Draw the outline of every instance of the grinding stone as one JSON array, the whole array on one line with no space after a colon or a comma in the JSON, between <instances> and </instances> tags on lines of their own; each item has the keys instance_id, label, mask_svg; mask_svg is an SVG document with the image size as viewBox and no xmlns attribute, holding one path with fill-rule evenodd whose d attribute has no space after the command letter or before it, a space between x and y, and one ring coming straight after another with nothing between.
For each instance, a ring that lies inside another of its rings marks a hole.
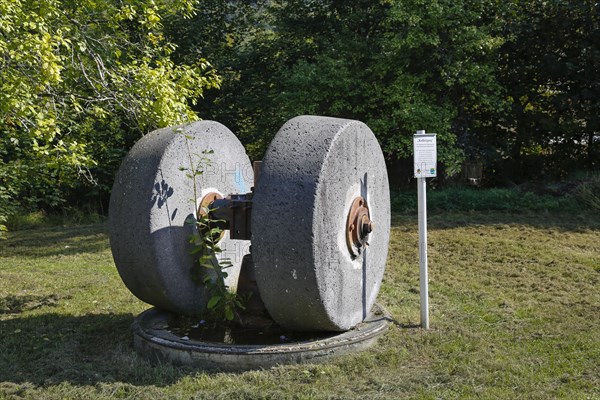
<instances>
[{"instance_id":1,"label":"grinding stone","mask_svg":"<svg viewBox=\"0 0 600 400\"><path fill-rule=\"evenodd\" d=\"M263 161L260 178L255 191L252 218L252 240L257 282L263 302L275 321L288 329L341 331L350 329L364 319L374 303L382 281L387 255L390 225L390 203L387 173L382 151L373 133L363 122L317 116L301 116L288 121L279 131L269 147ZM353 260L346 243L346 223L352 200L360 195L366 199L375 228L369 236L367 250Z\"/></svg>"},{"instance_id":2,"label":"grinding stone","mask_svg":"<svg viewBox=\"0 0 600 400\"><path fill-rule=\"evenodd\" d=\"M206 306L207 296L203 287L192 281L190 271L193 265L189 240L195 228L185 220L194 216L196 205L204 194L215 191L224 195L249 192L253 184L253 171L248 157L241 143L229 129L215 121L200 121L183 126L160 129L146 135L136 143L122 163L112 189L109 213L109 237L115 264L125 284L133 294L142 300L163 309L184 314L194 314ZM227 269L229 275L226 282L235 291L243 256L249 252L249 241L231 240L227 230L219 245L224 251L218 258L229 258L233 266ZM190 166L190 154L196 166L204 156L211 160L202 163L203 174L196 177L196 192L188 171L180 170ZM211 149L214 154L202 154Z\"/></svg>"}]
</instances>

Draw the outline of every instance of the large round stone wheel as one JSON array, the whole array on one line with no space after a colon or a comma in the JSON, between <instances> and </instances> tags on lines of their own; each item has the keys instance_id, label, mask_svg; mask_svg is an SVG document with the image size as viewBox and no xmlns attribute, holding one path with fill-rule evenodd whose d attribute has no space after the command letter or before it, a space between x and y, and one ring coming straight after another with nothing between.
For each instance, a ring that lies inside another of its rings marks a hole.
<instances>
[{"instance_id":1,"label":"large round stone wheel","mask_svg":"<svg viewBox=\"0 0 600 400\"><path fill-rule=\"evenodd\" d=\"M208 299L203 286L195 283L192 279L191 270L193 263L189 241L195 227L185 220L196 215L195 211L203 197L208 194L225 196L231 193L248 193L253 185L253 174L251 164L242 145L231 131L221 124L211 121L200 121L187 125L157 130L146 135L137 142L123 161L112 189L109 214L110 244L117 269L128 289L141 300L163 309L184 314L196 314L204 308ZM226 282L235 291L243 256L249 252L249 241L231 240L227 230L219 243L223 251L217 258L228 258L233 265L227 271L229 275ZM194 178L190 176L190 163L203 172Z\"/></svg>"},{"instance_id":2,"label":"large round stone wheel","mask_svg":"<svg viewBox=\"0 0 600 400\"><path fill-rule=\"evenodd\" d=\"M257 282L262 299L271 316L281 325L290 329L343 331L352 328L366 317L374 303L382 281L387 255L390 225L390 204L388 180L383 154L375 136L366 125L358 121L312 116L301 116L288 121L279 131L269 147L262 163L260 178L255 191L252 218L252 240Z\"/></svg>"}]
</instances>

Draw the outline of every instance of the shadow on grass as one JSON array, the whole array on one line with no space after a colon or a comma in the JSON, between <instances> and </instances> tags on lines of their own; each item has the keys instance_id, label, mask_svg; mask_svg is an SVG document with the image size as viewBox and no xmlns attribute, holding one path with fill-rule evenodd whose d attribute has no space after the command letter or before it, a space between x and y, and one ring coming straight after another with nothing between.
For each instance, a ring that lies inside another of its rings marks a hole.
<instances>
[{"instance_id":1,"label":"shadow on grass","mask_svg":"<svg viewBox=\"0 0 600 400\"><path fill-rule=\"evenodd\" d=\"M51 307L56 306L59 300L72 298L69 296L61 296L52 294L48 296L30 295L10 295L0 299L0 314L19 314L28 311L34 310L43 307Z\"/></svg>"},{"instance_id":2,"label":"shadow on grass","mask_svg":"<svg viewBox=\"0 0 600 400\"><path fill-rule=\"evenodd\" d=\"M4 256L13 256L34 258L58 256L65 256L104 251L109 248L107 236L107 228L106 224L93 225L69 227L50 227L31 230L25 230L9 232L8 239L0 241L0 250Z\"/></svg>"},{"instance_id":3,"label":"shadow on grass","mask_svg":"<svg viewBox=\"0 0 600 400\"><path fill-rule=\"evenodd\" d=\"M98 383L122 382L138 386L143 385L165 386L174 383L185 374L187 370L167 365L155 366L137 355L133 349L131 325L134 317L129 314L108 314L73 316L50 313L35 316L17 317L0 321L0 382L16 384L31 384L45 387L67 382L76 385L92 385Z\"/></svg>"},{"instance_id":4,"label":"shadow on grass","mask_svg":"<svg viewBox=\"0 0 600 400\"><path fill-rule=\"evenodd\" d=\"M392 317L386 317L384 318L394 326L400 329L420 329L422 325L418 324L404 324Z\"/></svg>"}]
</instances>

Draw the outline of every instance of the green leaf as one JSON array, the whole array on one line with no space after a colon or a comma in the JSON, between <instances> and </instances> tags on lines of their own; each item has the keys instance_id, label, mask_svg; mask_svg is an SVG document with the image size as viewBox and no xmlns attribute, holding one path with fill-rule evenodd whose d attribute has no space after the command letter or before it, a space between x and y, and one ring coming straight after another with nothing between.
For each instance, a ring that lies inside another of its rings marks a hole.
<instances>
[{"instance_id":1,"label":"green leaf","mask_svg":"<svg viewBox=\"0 0 600 400\"><path fill-rule=\"evenodd\" d=\"M206 250L202 247L197 247L193 248L190 252L191 254L195 254L204 252Z\"/></svg>"},{"instance_id":2,"label":"green leaf","mask_svg":"<svg viewBox=\"0 0 600 400\"><path fill-rule=\"evenodd\" d=\"M208 309L213 309L218 303L221 299L221 297L216 295L212 297L211 298L208 303L207 306Z\"/></svg>"},{"instance_id":3,"label":"green leaf","mask_svg":"<svg viewBox=\"0 0 600 400\"><path fill-rule=\"evenodd\" d=\"M212 236L215 236L220 234L223 230L220 228L212 228L209 232L208 234Z\"/></svg>"},{"instance_id":4,"label":"green leaf","mask_svg":"<svg viewBox=\"0 0 600 400\"><path fill-rule=\"evenodd\" d=\"M237 305L235 306L242 310L245 310L246 308L242 301L239 297L236 296L234 300L234 304Z\"/></svg>"}]
</instances>

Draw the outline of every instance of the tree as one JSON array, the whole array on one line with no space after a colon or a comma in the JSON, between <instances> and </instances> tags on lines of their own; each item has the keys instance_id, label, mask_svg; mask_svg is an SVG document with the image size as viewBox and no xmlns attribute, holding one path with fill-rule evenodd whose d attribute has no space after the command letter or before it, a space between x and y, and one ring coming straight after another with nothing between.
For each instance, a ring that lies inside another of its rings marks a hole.
<instances>
[{"instance_id":1,"label":"tree","mask_svg":"<svg viewBox=\"0 0 600 400\"><path fill-rule=\"evenodd\" d=\"M139 135L153 128L182 123L197 118L190 106L207 88L218 87L220 80L206 60L196 57L186 65L176 65L171 59L175 46L164 38L162 19L176 15L192 16L194 11L195 0L127 0L116 2L109 0L0 0L0 198L0 215L5 214L16 203L37 207L55 207L63 203L72 190L82 186L82 179L92 182L102 181L104 192L123 153Z\"/></svg>"},{"instance_id":2,"label":"tree","mask_svg":"<svg viewBox=\"0 0 600 400\"><path fill-rule=\"evenodd\" d=\"M504 36L511 37L502 48L500 78L507 92L511 110L496 125L505 132L505 143L496 142L495 146L518 171L530 171L524 178L537 178L541 176L563 176L577 167L597 168L600 152L597 148L596 142L600 127L600 27L600 12L597 2L586 0L568 2L546 1L516 2L513 15L507 20ZM489 142L496 133L491 131Z\"/></svg>"},{"instance_id":3,"label":"tree","mask_svg":"<svg viewBox=\"0 0 600 400\"><path fill-rule=\"evenodd\" d=\"M202 118L216 120L228 126L241 139L252 158L260 158L278 127L274 127L270 114L277 111L272 108L273 81L281 66L277 60L278 49L274 44L275 34L274 30L275 23L272 11L273 2L269 0L240 1L203 0L201 9L187 22L173 17L165 23L168 38L178 45L173 55L176 62L185 64L197 56L206 57L210 55L211 61L222 78L222 84L219 90L207 91L199 102L196 108Z\"/></svg>"},{"instance_id":4,"label":"tree","mask_svg":"<svg viewBox=\"0 0 600 400\"><path fill-rule=\"evenodd\" d=\"M460 168L467 135L473 128L473 117L484 110L497 108L503 101L503 93L497 79L497 51L504 41L499 35L501 23L495 17L497 3L470 1L392 1L280 0L258 2L227 2L234 8L243 3L253 12L241 14L227 8L199 15L190 21L174 38L182 54L193 54L200 49L211 49L217 69L223 72L224 82L221 90L205 98L213 104L202 103L202 117L222 120L241 137L253 157L259 158L275 132L287 119L300 114L318 114L358 119L367 123L376 132L389 161L412 155L412 133L423 128L439 134L440 157L451 174ZM182 43L176 37L196 38Z\"/></svg>"}]
</instances>

